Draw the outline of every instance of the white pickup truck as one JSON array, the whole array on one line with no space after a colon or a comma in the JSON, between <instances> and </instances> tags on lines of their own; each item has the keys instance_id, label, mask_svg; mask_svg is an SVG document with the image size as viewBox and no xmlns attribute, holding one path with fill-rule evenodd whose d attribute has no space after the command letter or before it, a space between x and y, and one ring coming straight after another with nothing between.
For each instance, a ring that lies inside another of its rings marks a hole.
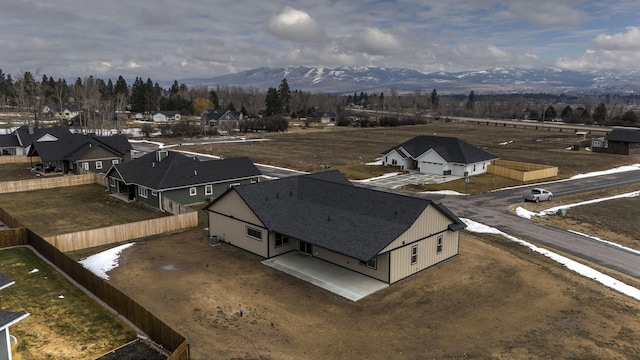
<instances>
[{"instance_id":1,"label":"white pickup truck","mask_svg":"<svg viewBox=\"0 0 640 360\"><path fill-rule=\"evenodd\" d=\"M524 193L523 194L523 200L526 201L533 201L537 203L537 202L544 201L548 201L552 200L553 194L549 191L545 189L539 188L534 188Z\"/></svg>"}]
</instances>

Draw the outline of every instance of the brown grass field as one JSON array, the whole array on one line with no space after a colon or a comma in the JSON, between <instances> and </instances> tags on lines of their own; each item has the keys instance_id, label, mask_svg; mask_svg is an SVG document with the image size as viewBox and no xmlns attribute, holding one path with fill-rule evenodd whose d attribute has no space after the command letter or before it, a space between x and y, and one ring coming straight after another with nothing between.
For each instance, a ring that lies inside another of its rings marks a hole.
<instances>
[{"instance_id":1,"label":"brown grass field","mask_svg":"<svg viewBox=\"0 0 640 360\"><path fill-rule=\"evenodd\" d=\"M193 360L220 359L629 359L640 358L640 303L569 270L545 257L498 236L463 232L461 236L460 255L404 280L355 303L261 264L259 257L225 244L215 247L208 246L204 222L198 228L181 233L142 239L123 253L119 267L110 273L110 282L150 310L188 339ZM379 152L419 134L433 134L459 137L503 159L547 164L560 167L560 177L640 162L638 158L564 150L576 140L574 136L550 132L453 123L433 123L426 125L395 128L299 130L284 134L268 134L270 142L185 146L185 150L207 152L225 157L248 156L255 162L315 172L327 163L356 177L370 175L362 163L373 161ZM600 229L604 235L592 234L613 241L617 235L626 237L630 246L638 248L636 228L618 231L625 219L617 217L627 212L632 220L638 218L638 209L632 198L614 212L581 214L579 208L569 209L566 217L547 217L545 221L558 221L561 226L572 224L589 234L587 226ZM606 272L631 286L640 287L640 280ZM581 199L557 197L551 205L574 202ZM44 207L52 206L54 199L41 198L39 204ZM580 198L598 197L603 194L586 194ZM245 311L243 318L237 315L240 305ZM509 140L514 141L505 147L498 144ZM616 189L609 192L624 192L628 189Z\"/></svg>"}]
</instances>

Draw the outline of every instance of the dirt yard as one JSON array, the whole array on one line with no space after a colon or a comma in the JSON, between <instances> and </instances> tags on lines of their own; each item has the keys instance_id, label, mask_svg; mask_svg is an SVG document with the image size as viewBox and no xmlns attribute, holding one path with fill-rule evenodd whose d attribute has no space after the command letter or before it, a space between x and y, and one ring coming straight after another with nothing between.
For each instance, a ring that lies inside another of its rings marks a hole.
<instances>
[{"instance_id":1,"label":"dirt yard","mask_svg":"<svg viewBox=\"0 0 640 360\"><path fill-rule=\"evenodd\" d=\"M208 246L205 230L198 230L142 241L124 251L118 268L110 272L110 282L148 308L189 340L193 359L486 359L542 358L587 359L627 359L640 357L640 303L569 271L544 257L499 237L463 233L458 257L417 274L355 303L261 264L258 257L226 244L215 247ZM244 316L237 315L242 307Z\"/></svg>"}]
</instances>

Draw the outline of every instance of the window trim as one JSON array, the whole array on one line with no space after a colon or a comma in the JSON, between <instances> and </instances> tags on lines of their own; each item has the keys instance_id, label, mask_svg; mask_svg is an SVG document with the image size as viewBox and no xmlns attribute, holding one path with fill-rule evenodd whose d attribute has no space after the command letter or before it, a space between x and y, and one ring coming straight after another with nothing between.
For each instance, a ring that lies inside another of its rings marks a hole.
<instances>
[{"instance_id":1,"label":"window trim","mask_svg":"<svg viewBox=\"0 0 640 360\"><path fill-rule=\"evenodd\" d=\"M112 165L116 165L119 164L119 159L113 159L112 161Z\"/></svg>"},{"instance_id":2,"label":"window trim","mask_svg":"<svg viewBox=\"0 0 640 360\"><path fill-rule=\"evenodd\" d=\"M89 163L87 162L82 162L82 166L83 170L88 171L89 169Z\"/></svg>"},{"instance_id":3,"label":"window trim","mask_svg":"<svg viewBox=\"0 0 640 360\"><path fill-rule=\"evenodd\" d=\"M417 252L418 247L419 246L415 245L411 247L411 265L413 265L417 264L418 258L418 250Z\"/></svg>"},{"instance_id":4,"label":"window trim","mask_svg":"<svg viewBox=\"0 0 640 360\"><path fill-rule=\"evenodd\" d=\"M436 246L436 254L438 254L442 253L443 249L443 236L441 235L437 237Z\"/></svg>"},{"instance_id":5,"label":"window trim","mask_svg":"<svg viewBox=\"0 0 640 360\"><path fill-rule=\"evenodd\" d=\"M286 235L279 233L275 232L277 233L274 233L274 247L278 248L279 247L286 246L290 244L290 237L287 235ZM280 241L280 244L277 243Z\"/></svg>"},{"instance_id":6,"label":"window trim","mask_svg":"<svg viewBox=\"0 0 640 360\"><path fill-rule=\"evenodd\" d=\"M142 187L138 187L138 196L145 198L148 198L148 192L147 188Z\"/></svg>"},{"instance_id":7,"label":"window trim","mask_svg":"<svg viewBox=\"0 0 640 360\"><path fill-rule=\"evenodd\" d=\"M103 167L103 165L102 161L95 161L95 166L96 170L101 170Z\"/></svg>"},{"instance_id":8,"label":"window trim","mask_svg":"<svg viewBox=\"0 0 640 360\"><path fill-rule=\"evenodd\" d=\"M366 261L359 260L359 264L367 267L373 269L377 269L377 257L378 256L374 257L373 258Z\"/></svg>"},{"instance_id":9,"label":"window trim","mask_svg":"<svg viewBox=\"0 0 640 360\"><path fill-rule=\"evenodd\" d=\"M205 195L212 195L213 193L213 185L209 184L211 185L205 185Z\"/></svg>"},{"instance_id":10,"label":"window trim","mask_svg":"<svg viewBox=\"0 0 640 360\"><path fill-rule=\"evenodd\" d=\"M229 184L229 188L230 188L241 185L239 182L237 183L233 183Z\"/></svg>"},{"instance_id":11,"label":"window trim","mask_svg":"<svg viewBox=\"0 0 640 360\"><path fill-rule=\"evenodd\" d=\"M189 196L196 196L197 194L197 187L193 187L189 188Z\"/></svg>"},{"instance_id":12,"label":"window trim","mask_svg":"<svg viewBox=\"0 0 640 360\"><path fill-rule=\"evenodd\" d=\"M116 182L115 178L111 177L110 178L110 185L111 187L115 187L116 186Z\"/></svg>"},{"instance_id":13,"label":"window trim","mask_svg":"<svg viewBox=\"0 0 640 360\"><path fill-rule=\"evenodd\" d=\"M247 237L260 241L262 241L262 230L257 229L249 226L247 226L246 229L245 233ZM254 232L254 234L250 234L250 232Z\"/></svg>"}]
</instances>

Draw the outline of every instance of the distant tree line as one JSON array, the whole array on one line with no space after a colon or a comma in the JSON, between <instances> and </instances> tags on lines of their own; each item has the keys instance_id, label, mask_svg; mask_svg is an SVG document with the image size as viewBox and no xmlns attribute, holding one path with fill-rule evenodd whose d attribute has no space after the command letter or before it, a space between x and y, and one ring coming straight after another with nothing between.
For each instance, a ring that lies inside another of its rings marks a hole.
<instances>
[{"instance_id":1,"label":"distant tree line","mask_svg":"<svg viewBox=\"0 0 640 360\"><path fill-rule=\"evenodd\" d=\"M415 124L425 121L461 117L521 119L607 125L638 126L638 115L634 109L640 102L640 94L589 94L585 95L538 93L510 94L480 93L472 90L467 94L439 93L436 89L402 92L392 89L371 93L362 91L348 94L315 93L290 89L287 79L282 79L278 87L271 87L265 92L257 89L223 85L211 86L188 86L175 80L170 87L164 88L149 78L136 77L130 84L121 75L114 81L91 76L77 79L72 83L45 75L37 76L27 71L15 77L0 71L0 107L9 107L25 112L35 112L44 105L59 109L66 105L76 105L86 113L82 126L91 127L112 126L112 120L120 127L123 115L127 111L145 113L164 110L177 111L184 115L200 116L205 109L220 108L242 112L246 118L255 119L244 126L243 131L281 131L287 128L278 118L305 118L316 112L331 112L337 114L336 124L346 126L395 126ZM349 110L368 110L368 114L352 114ZM172 133L184 133L186 129L164 129Z\"/></svg>"}]
</instances>

